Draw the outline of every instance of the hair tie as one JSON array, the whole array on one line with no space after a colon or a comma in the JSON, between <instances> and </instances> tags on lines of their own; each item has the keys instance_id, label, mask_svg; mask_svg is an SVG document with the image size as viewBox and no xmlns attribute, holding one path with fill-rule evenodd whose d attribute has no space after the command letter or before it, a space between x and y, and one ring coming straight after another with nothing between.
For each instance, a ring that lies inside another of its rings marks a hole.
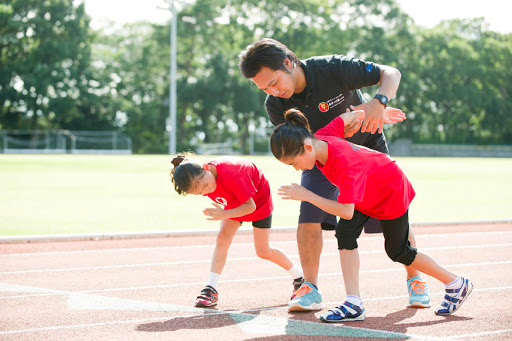
<instances>
[{"instance_id":1,"label":"hair tie","mask_svg":"<svg viewBox=\"0 0 512 341\"><path fill-rule=\"evenodd\" d=\"M185 160L185 159L184 155L178 155L177 157L173 158L171 163L172 163L175 168L178 167L179 164Z\"/></svg>"}]
</instances>

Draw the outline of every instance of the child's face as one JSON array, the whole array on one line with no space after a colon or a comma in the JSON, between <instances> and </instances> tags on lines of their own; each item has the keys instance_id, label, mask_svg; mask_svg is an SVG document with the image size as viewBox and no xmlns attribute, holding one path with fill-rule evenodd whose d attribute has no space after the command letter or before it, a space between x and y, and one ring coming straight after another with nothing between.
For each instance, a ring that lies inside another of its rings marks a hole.
<instances>
[{"instance_id":1,"label":"child's face","mask_svg":"<svg viewBox=\"0 0 512 341\"><path fill-rule=\"evenodd\" d=\"M186 193L189 193L187 194L200 195L205 195L214 192L216 188L216 180L214 175L209 171L205 171L203 176L196 179L196 183L194 187Z\"/></svg>"},{"instance_id":2,"label":"child's face","mask_svg":"<svg viewBox=\"0 0 512 341\"><path fill-rule=\"evenodd\" d=\"M304 147L305 151L301 154L291 157L278 160L285 164L292 166L297 170L302 170L306 169L311 170L315 165L316 159L316 155L311 145L306 144Z\"/></svg>"}]
</instances>

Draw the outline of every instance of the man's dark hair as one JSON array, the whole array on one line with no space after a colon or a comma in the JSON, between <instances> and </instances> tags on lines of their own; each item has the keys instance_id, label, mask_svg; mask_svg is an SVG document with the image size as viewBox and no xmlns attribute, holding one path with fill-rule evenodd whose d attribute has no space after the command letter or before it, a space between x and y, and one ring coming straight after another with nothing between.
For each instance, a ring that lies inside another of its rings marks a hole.
<instances>
[{"instance_id":1,"label":"man's dark hair","mask_svg":"<svg viewBox=\"0 0 512 341\"><path fill-rule=\"evenodd\" d=\"M300 65L300 59L289 49L283 44L276 40L269 38L264 38L246 46L248 47L239 54L239 68L244 77L249 79L254 77L260 71L262 67L267 67L273 70L282 70L289 73L290 71L284 65L284 61L287 57L295 66Z\"/></svg>"}]
</instances>

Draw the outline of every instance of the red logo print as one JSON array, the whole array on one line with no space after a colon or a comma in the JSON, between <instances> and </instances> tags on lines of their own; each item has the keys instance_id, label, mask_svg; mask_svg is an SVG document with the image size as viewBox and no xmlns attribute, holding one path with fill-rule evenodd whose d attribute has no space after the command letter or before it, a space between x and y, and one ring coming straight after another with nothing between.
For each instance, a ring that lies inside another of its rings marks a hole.
<instances>
[{"instance_id":1,"label":"red logo print","mask_svg":"<svg viewBox=\"0 0 512 341\"><path fill-rule=\"evenodd\" d=\"M321 102L318 106L319 110L322 112L327 112L329 109L329 105L325 102Z\"/></svg>"}]
</instances>

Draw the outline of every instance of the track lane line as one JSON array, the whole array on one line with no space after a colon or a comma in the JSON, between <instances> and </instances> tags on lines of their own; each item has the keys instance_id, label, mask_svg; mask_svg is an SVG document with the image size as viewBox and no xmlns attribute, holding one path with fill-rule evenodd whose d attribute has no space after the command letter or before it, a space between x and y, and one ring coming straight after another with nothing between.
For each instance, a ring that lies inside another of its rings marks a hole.
<instances>
[{"instance_id":1,"label":"track lane line","mask_svg":"<svg viewBox=\"0 0 512 341\"><path fill-rule=\"evenodd\" d=\"M195 264L202 263L207 263L211 262L211 259L205 259L201 260L181 261L164 262L127 264L107 265L88 267L63 268L49 269L38 269L0 272L0 275L9 275L31 273L60 272L71 271L86 271L91 270L114 269L118 268L141 267L163 266ZM458 246L449 246L420 248L420 250L425 251L447 250L458 249L492 248L503 247L512 247L512 243L498 243L496 244L481 244ZM229 259L229 261L249 261L258 260L261 258L255 257L234 257ZM360 250L359 255L373 254L379 254L384 253L384 250ZM322 253L322 256L339 256L338 252L333 253ZM299 258L299 254L289 254L289 258Z\"/></svg>"},{"instance_id":2,"label":"track lane line","mask_svg":"<svg viewBox=\"0 0 512 341\"><path fill-rule=\"evenodd\" d=\"M178 249L210 248L215 246L213 244L200 244L198 245L164 246L155 247L133 248L103 249L86 250L62 251L35 252L27 253L0 254L0 257L13 257L37 255L75 254L88 253L106 253L115 252L138 251L167 250ZM447 233L441 234L421 234L415 235L415 239L444 237L455 236L468 236L491 235L497 234L501 237L504 234L512 234L512 231L491 231L487 232L483 231L481 232ZM271 241L271 245L290 244L296 244L296 240L292 240L288 241ZM384 239L381 234L376 236L366 236L360 239L361 242L374 239ZM230 247L237 246L251 246L255 244L252 242L245 242L243 243L232 243ZM336 239L332 239L332 243L336 243Z\"/></svg>"},{"instance_id":3,"label":"track lane line","mask_svg":"<svg viewBox=\"0 0 512 341\"><path fill-rule=\"evenodd\" d=\"M105 292L128 291L134 291L148 289L157 289L178 287L199 286L204 285L204 281L199 282L193 282L145 286L118 288L100 289L77 291L77 293L98 293ZM289 279L289 276L276 276L274 277L256 278L229 280L222 280L221 283L236 283L253 282L259 280L263 280L265 281ZM495 262L490 262L470 263L446 265L447 268L460 267L468 267L486 265L495 265L512 264L512 261L497 261ZM60 292L56 291L56 293L45 293L25 295L9 296L0 296L0 299L7 299L20 298L44 296L62 295ZM359 271L362 274L386 272L403 271L402 267L396 267L396 268L365 270ZM319 274L320 277L342 276L342 272L334 272L332 273ZM0 284L0 292L2 291ZM507 289L510 287L502 287Z\"/></svg>"}]
</instances>

